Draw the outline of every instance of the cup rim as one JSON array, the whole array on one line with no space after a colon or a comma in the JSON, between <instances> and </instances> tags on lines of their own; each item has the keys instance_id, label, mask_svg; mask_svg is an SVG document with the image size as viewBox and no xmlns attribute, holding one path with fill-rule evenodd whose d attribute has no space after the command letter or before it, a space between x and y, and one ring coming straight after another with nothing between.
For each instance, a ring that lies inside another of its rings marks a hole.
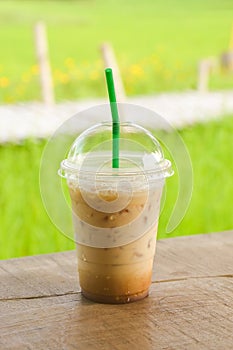
<instances>
[{"instance_id":1,"label":"cup rim","mask_svg":"<svg viewBox=\"0 0 233 350\"><path fill-rule=\"evenodd\" d=\"M158 167L148 170L142 169L142 171L133 171L125 170L121 168L113 168L107 172L99 171L95 171L98 176L106 179L110 179L115 178L116 175L127 178L141 175L151 177L155 177L160 179L172 176L174 173L171 162L167 159L164 159L162 162L158 163ZM93 176L93 170L85 170L81 169L76 165L72 164L72 167L68 159L64 159L61 163L60 168L57 174L63 178L69 179L70 177L75 178Z\"/></svg>"}]
</instances>

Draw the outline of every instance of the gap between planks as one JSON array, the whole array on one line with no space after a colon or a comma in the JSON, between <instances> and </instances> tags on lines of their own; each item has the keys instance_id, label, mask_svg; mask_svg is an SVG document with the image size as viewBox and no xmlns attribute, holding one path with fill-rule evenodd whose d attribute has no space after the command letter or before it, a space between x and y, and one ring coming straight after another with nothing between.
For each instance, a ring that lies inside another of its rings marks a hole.
<instances>
[{"instance_id":1,"label":"gap between planks","mask_svg":"<svg viewBox=\"0 0 233 350\"><path fill-rule=\"evenodd\" d=\"M25 300L41 299L50 298L54 298L69 295L81 294L81 290L77 290L79 291L70 291L63 293L62 293L43 295L32 296L22 297L1 298L0 297L0 302L16 301ZM223 278L233 278L233 274L227 274L223 275L203 276L193 276L181 278L164 280L154 281L152 281L152 284L169 283L190 280L206 279Z\"/></svg>"}]
</instances>

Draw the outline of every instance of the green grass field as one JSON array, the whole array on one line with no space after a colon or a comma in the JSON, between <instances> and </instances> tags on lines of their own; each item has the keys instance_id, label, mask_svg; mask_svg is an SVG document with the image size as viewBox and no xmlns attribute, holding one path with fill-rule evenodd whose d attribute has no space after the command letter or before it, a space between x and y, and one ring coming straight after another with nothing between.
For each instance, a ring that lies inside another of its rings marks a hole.
<instances>
[{"instance_id":1,"label":"green grass field","mask_svg":"<svg viewBox=\"0 0 233 350\"><path fill-rule=\"evenodd\" d=\"M103 79L103 69L99 49L100 44L104 41L111 42L115 50L128 95L151 93L168 90L178 90L195 89L197 81L197 64L200 59L212 56L218 56L229 47L233 21L233 2L229 0L224 0L220 2L216 0L169 0L165 1L145 0L124 0L48 1L32 1L0 1L0 18L1 22L0 39L1 44L0 65L0 101L11 103L13 102L40 98L38 71L36 64L35 51L33 39L33 26L36 21L42 19L47 23L51 62L57 100L72 99L84 97L101 96L105 95L105 87L102 83ZM233 75L222 74L217 67L210 77L210 89L233 88Z\"/></svg>"},{"instance_id":2,"label":"green grass field","mask_svg":"<svg viewBox=\"0 0 233 350\"><path fill-rule=\"evenodd\" d=\"M232 229L233 225L232 206L233 189L232 184L232 175L233 155L232 151L233 117L226 117L219 120L183 129L180 133L190 153L194 174L194 184L191 204L181 224L170 234L165 234L165 228L173 206L177 191L178 177L177 173L167 181L167 195L164 209L161 214L159 230L159 238ZM0 146L0 159L2 165L0 175L1 190L0 203L0 258L7 258L66 250L74 247L73 243L58 232L49 219L42 205L39 188L39 169L42 152L46 141L26 140L20 145L9 144ZM164 136L172 138L173 134ZM189 184L189 178L186 183Z\"/></svg>"},{"instance_id":3,"label":"green grass field","mask_svg":"<svg viewBox=\"0 0 233 350\"><path fill-rule=\"evenodd\" d=\"M127 94L130 95L155 93L159 91L181 91L197 88L197 64L200 59L208 57L217 57L229 48L233 21L233 0L169 0L165 1L145 0L95 0L38 1L9 0L0 2L0 103L12 103L20 101L40 99L39 77L33 38L33 27L36 21L43 20L47 25L52 71L57 101L100 96L106 96L103 68L99 47L102 42L110 42L114 47ZM231 229L233 225L231 206L233 191L231 184L233 159L232 150L233 117L227 117L218 121L183 129L180 133L191 155L194 173L194 184L191 204L181 224L169 235L164 232L177 194L178 174L167 181L167 195L164 209L161 214L159 237L166 237ZM65 250L73 248L73 243L58 232L51 222L42 205L39 188L39 169L41 157L46 141L25 140L21 145L12 144L0 145L1 170L0 175L1 190L0 201L0 258L6 258ZM217 65L210 78L210 90L233 88L233 74L224 74ZM162 135L172 139L174 135Z\"/></svg>"}]
</instances>

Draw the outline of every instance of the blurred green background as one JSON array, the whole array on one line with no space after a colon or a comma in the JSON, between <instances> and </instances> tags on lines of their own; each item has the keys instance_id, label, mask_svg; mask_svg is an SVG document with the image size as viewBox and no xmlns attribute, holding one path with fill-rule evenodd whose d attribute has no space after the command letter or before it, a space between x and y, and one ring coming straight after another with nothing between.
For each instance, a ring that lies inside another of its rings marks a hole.
<instances>
[{"instance_id":1,"label":"blurred green background","mask_svg":"<svg viewBox=\"0 0 233 350\"><path fill-rule=\"evenodd\" d=\"M44 20L47 25L51 63L57 101L107 96L99 45L106 41L112 44L117 57L127 95L151 94L163 91L184 91L197 88L197 65L199 60L206 57L219 57L221 53L229 49L233 20L233 2L229 0L218 1L214 0L172 0L164 1L144 0L112 1L108 0L56 1L17 1L0 1L0 103L12 103L40 100L40 89L33 35L33 26L37 20ZM173 207L177 185L178 175L168 180L165 208L162 212L159 229L159 238L232 229L233 225L231 202L233 195L232 180L233 158L232 152L233 116L225 116L216 121L184 128L179 131L190 153L194 172L194 186L191 204L181 224L169 235L165 234L165 228ZM50 221L43 207L39 190L39 171L40 161L46 140L27 139L19 144L6 143L0 146L1 169L0 174L1 191L0 196L0 258L6 258L65 250L74 248L73 243L61 235ZM233 88L233 74L226 74L217 67L212 73L210 79L210 90Z\"/></svg>"},{"instance_id":2,"label":"blurred green background","mask_svg":"<svg viewBox=\"0 0 233 350\"><path fill-rule=\"evenodd\" d=\"M51 62L57 100L72 99L83 97L105 96L105 87L103 83L103 68L99 46L105 41L110 42L115 50L125 87L127 95L142 94L163 91L195 89L197 84L197 64L200 59L219 55L228 49L231 41L233 20L233 2L229 0L220 1L216 0L169 0L165 1L147 0L143 1L137 0L124 0L48 1L23 1L0 1L0 17L1 23L0 40L1 44L0 79L1 94L0 101L9 103L40 98L38 70L35 51L33 27L36 21L42 19L47 25ZM233 83L233 76L224 74L216 68L211 75L210 84L210 89L226 89L231 87Z\"/></svg>"}]
</instances>

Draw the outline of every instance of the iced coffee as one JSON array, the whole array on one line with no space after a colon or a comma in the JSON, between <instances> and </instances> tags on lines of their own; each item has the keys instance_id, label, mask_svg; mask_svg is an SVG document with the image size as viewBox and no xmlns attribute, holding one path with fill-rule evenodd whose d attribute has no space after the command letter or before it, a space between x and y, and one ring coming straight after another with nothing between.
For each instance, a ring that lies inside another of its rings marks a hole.
<instances>
[{"instance_id":1,"label":"iced coffee","mask_svg":"<svg viewBox=\"0 0 233 350\"><path fill-rule=\"evenodd\" d=\"M104 201L110 203L116 199L118 193L109 191L98 193L81 190L70 183L70 194L71 198L75 231L79 236L79 241L84 242L77 245L78 259L78 267L80 283L84 296L95 301L109 303L124 303L138 300L147 296L151 280L153 261L155 250L157 227L162 187L157 186L148 193L148 189L134 192L131 197L127 206L119 211L109 212L108 213L97 210L98 206L98 202ZM105 237L104 248L99 248L95 247L95 239L98 240L97 245L99 244L101 232ZM88 196L97 203L94 207L89 205ZM128 244L120 244L125 243L124 236L127 236ZM124 202L124 194L121 192L121 198ZM98 230L99 234L95 234Z\"/></svg>"},{"instance_id":2,"label":"iced coffee","mask_svg":"<svg viewBox=\"0 0 233 350\"><path fill-rule=\"evenodd\" d=\"M165 159L158 141L145 129L135 124L127 122L120 124L119 155L119 168L113 168L112 163L112 124L103 122L83 132L74 142L66 159L61 162L59 174L66 179L69 188L72 210L75 240L77 248L79 280L82 292L85 297L94 301L106 303L126 303L139 300L147 296L151 282L152 270L159 216L161 196L166 177L171 176L173 172L170 161Z\"/></svg>"}]
</instances>

